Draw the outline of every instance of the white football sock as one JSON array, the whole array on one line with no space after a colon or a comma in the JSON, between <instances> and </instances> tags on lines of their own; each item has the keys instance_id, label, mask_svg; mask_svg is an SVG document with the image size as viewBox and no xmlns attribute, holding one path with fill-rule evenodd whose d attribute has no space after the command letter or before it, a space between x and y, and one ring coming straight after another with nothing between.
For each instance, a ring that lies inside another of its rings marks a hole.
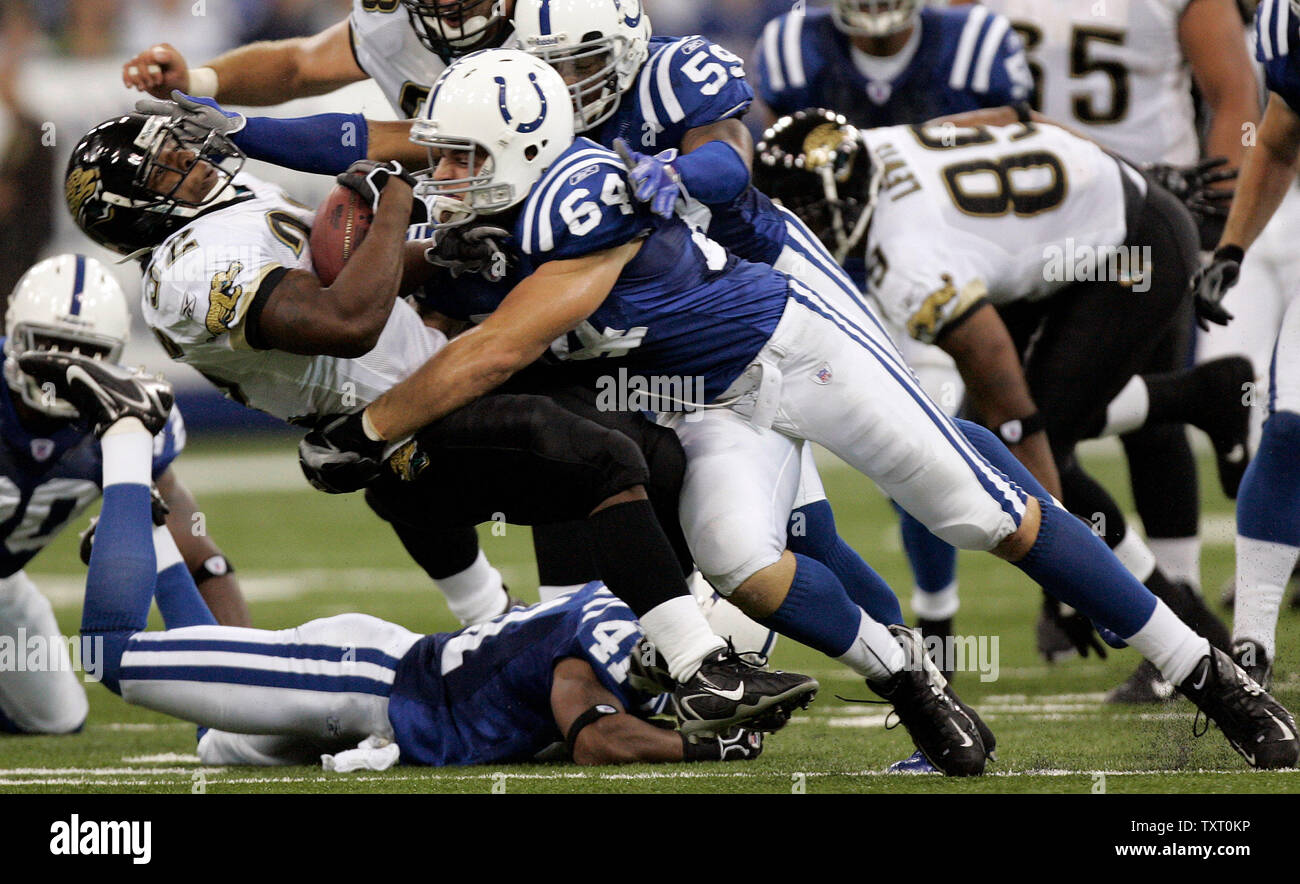
<instances>
[{"instance_id":1,"label":"white football sock","mask_svg":"<svg viewBox=\"0 0 1300 884\"><path fill-rule=\"evenodd\" d=\"M167 527L163 526L154 526L153 539L156 561L156 571L160 574L172 566L184 560L177 546L173 537Z\"/></svg>"},{"instance_id":2,"label":"white football sock","mask_svg":"<svg viewBox=\"0 0 1300 884\"><path fill-rule=\"evenodd\" d=\"M474 562L467 568L448 577L438 579L436 583L445 596L450 610L463 625L471 625L489 620L504 612L508 596L504 588L500 572L489 564L481 548Z\"/></svg>"},{"instance_id":3,"label":"white football sock","mask_svg":"<svg viewBox=\"0 0 1300 884\"><path fill-rule=\"evenodd\" d=\"M1175 538L1148 538L1147 543L1160 568L1171 581L1185 583L1199 594L1201 590L1200 567L1201 540L1198 536Z\"/></svg>"},{"instance_id":4,"label":"white football sock","mask_svg":"<svg viewBox=\"0 0 1300 884\"><path fill-rule=\"evenodd\" d=\"M906 665L907 661L903 648L894 636L885 626L874 620L859 608L860 619L857 636L847 652L835 658L858 674L874 681L883 681Z\"/></svg>"},{"instance_id":5,"label":"white football sock","mask_svg":"<svg viewBox=\"0 0 1300 884\"><path fill-rule=\"evenodd\" d=\"M713 632L693 596L686 594L661 603L638 618L646 637L664 657L674 681L684 682L694 676L704 658L726 646L726 642Z\"/></svg>"},{"instance_id":6,"label":"white football sock","mask_svg":"<svg viewBox=\"0 0 1300 884\"><path fill-rule=\"evenodd\" d=\"M1139 429L1145 424L1149 409L1149 392L1143 378L1135 375L1107 406L1106 424L1100 435L1105 436L1121 435Z\"/></svg>"},{"instance_id":7,"label":"white football sock","mask_svg":"<svg viewBox=\"0 0 1300 884\"><path fill-rule=\"evenodd\" d=\"M546 602L558 597L575 591L587 585L585 584L561 585L540 585L538 588L539 597L541 602Z\"/></svg>"},{"instance_id":8,"label":"white football sock","mask_svg":"<svg viewBox=\"0 0 1300 884\"><path fill-rule=\"evenodd\" d=\"M1145 582L1152 574L1156 567L1156 557L1137 532L1129 527L1120 543L1112 550L1123 566L1141 582Z\"/></svg>"},{"instance_id":9,"label":"white football sock","mask_svg":"<svg viewBox=\"0 0 1300 884\"><path fill-rule=\"evenodd\" d=\"M1134 635L1125 637L1125 641L1153 664L1169 682L1178 685L1190 674L1200 660L1211 651L1208 640L1198 635L1175 615L1163 601L1157 600L1156 606L1148 622Z\"/></svg>"},{"instance_id":10,"label":"white football sock","mask_svg":"<svg viewBox=\"0 0 1300 884\"><path fill-rule=\"evenodd\" d=\"M937 621L952 618L959 609L958 584L955 580L938 592L925 592L915 587L911 601L911 607L914 613L918 618Z\"/></svg>"},{"instance_id":11,"label":"white football sock","mask_svg":"<svg viewBox=\"0 0 1300 884\"><path fill-rule=\"evenodd\" d=\"M1238 535L1236 539L1236 596L1234 606L1234 639L1251 639L1263 645L1271 659L1275 659L1276 629L1279 611L1285 589L1300 552L1298 548L1279 543L1252 539Z\"/></svg>"},{"instance_id":12,"label":"white football sock","mask_svg":"<svg viewBox=\"0 0 1300 884\"><path fill-rule=\"evenodd\" d=\"M138 419L126 418L116 422L106 431L101 440L103 458L102 487L118 484L138 484L149 487L152 483L153 438Z\"/></svg>"}]
</instances>

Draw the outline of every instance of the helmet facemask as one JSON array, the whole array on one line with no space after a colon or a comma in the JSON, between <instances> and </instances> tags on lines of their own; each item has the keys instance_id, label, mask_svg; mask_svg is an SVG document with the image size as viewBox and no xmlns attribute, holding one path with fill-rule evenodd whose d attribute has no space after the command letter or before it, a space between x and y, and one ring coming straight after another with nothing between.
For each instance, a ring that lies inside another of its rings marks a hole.
<instances>
[{"instance_id":1,"label":"helmet facemask","mask_svg":"<svg viewBox=\"0 0 1300 884\"><path fill-rule=\"evenodd\" d=\"M420 42L428 49L446 60L500 43L506 33L505 0L459 0L452 2L433 0L402 0Z\"/></svg>"},{"instance_id":2,"label":"helmet facemask","mask_svg":"<svg viewBox=\"0 0 1300 884\"><path fill-rule=\"evenodd\" d=\"M505 210L516 203L514 187L507 183L496 183L494 171L496 165L491 149L470 139L438 135L434 132L419 131L425 120L413 123L411 141L427 146L431 165L415 186L415 196L430 204L430 223L434 229L465 225L481 214L492 214ZM434 176L444 154L453 154L469 171L468 176L436 181Z\"/></svg>"},{"instance_id":3,"label":"helmet facemask","mask_svg":"<svg viewBox=\"0 0 1300 884\"><path fill-rule=\"evenodd\" d=\"M138 167L133 183L138 191L136 207L168 215L192 217L224 200L236 176L244 164L245 156L225 135L209 131L201 138L187 132L183 127L164 117L155 116L146 121L136 142L149 159ZM201 193L188 197L186 190L194 185L187 181L195 175L210 175L214 182ZM191 154L189 165L176 161L180 154ZM210 172L204 172L199 164L206 165ZM106 195L107 201L113 202L112 195Z\"/></svg>"},{"instance_id":4,"label":"helmet facemask","mask_svg":"<svg viewBox=\"0 0 1300 884\"><path fill-rule=\"evenodd\" d=\"M608 119L618 110L623 92L630 83L635 70L625 73L630 66L632 49L631 42L620 36L597 36L563 48L528 47L529 53L543 60L561 74L568 86L573 103L575 118L575 129L579 132L588 132Z\"/></svg>"},{"instance_id":5,"label":"helmet facemask","mask_svg":"<svg viewBox=\"0 0 1300 884\"><path fill-rule=\"evenodd\" d=\"M885 37L904 31L915 22L920 4L919 0L834 0L833 18L838 29L852 36L869 37Z\"/></svg>"}]
</instances>

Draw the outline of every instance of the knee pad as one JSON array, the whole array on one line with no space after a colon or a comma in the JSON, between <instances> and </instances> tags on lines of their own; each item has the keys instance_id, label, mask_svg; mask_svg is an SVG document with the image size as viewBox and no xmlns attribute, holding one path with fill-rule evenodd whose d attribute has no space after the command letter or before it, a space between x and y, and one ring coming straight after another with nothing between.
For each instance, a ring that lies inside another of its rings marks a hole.
<instances>
[{"instance_id":1,"label":"knee pad","mask_svg":"<svg viewBox=\"0 0 1300 884\"><path fill-rule=\"evenodd\" d=\"M580 460L589 475L591 502L593 507L607 498L636 486L645 486L650 480L650 471L646 459L637 443L617 430L609 429L566 410L552 401L540 399L529 408L528 425L533 450L547 456L569 461Z\"/></svg>"},{"instance_id":2,"label":"knee pad","mask_svg":"<svg viewBox=\"0 0 1300 884\"><path fill-rule=\"evenodd\" d=\"M777 562L784 551L784 543L775 543L741 519L737 519L732 515L722 514L697 526L691 546L698 569L723 597L728 597L742 584L757 572Z\"/></svg>"}]
</instances>

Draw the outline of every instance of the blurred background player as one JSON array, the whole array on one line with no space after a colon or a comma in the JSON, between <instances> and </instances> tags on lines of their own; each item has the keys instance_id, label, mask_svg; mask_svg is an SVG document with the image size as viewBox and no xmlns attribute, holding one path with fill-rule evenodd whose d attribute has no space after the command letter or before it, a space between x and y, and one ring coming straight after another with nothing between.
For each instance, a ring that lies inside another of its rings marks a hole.
<instances>
[{"instance_id":1,"label":"blurred background player","mask_svg":"<svg viewBox=\"0 0 1300 884\"><path fill-rule=\"evenodd\" d=\"M1009 18L1023 39L1035 80L1031 103L1034 109L1139 165L1152 164L1190 165L1201 157L1227 157L1230 170L1239 167L1244 153L1243 133L1259 119L1258 88L1243 41L1234 38L1242 29L1240 13L1233 0L1135 0L1101 4L1088 0L991 0L986 5ZM1194 458L1183 426L1171 423L1150 424L1139 429L1150 392L1140 374L1116 398L1109 409L1110 431L1121 433L1135 503L1148 539L1125 538L1133 556L1126 560L1139 576L1157 566L1171 580L1201 591L1199 522L1200 498ZM1191 361L1193 328L1190 312L1173 325L1143 372L1167 372L1183 368ZM1109 697L1114 702L1147 702L1172 696L1169 686L1144 665ZM1249 453L1244 449L1215 454L1243 470ZM1202 224L1201 247L1209 250L1217 239L1217 223ZM1257 355L1241 349L1220 348L1204 356ZM1234 381L1239 391L1253 376L1243 367ZM1194 86L1205 116L1203 135L1199 130ZM1263 373L1263 363L1256 363L1252 371Z\"/></svg>"},{"instance_id":2,"label":"blurred background player","mask_svg":"<svg viewBox=\"0 0 1300 884\"><path fill-rule=\"evenodd\" d=\"M1258 452L1246 474L1237 503L1237 559L1233 654L1259 683L1267 683L1278 654L1275 646L1277 619L1283 591L1300 554L1300 299L1292 295L1279 325L1270 370L1269 405ZM1300 12L1286 0L1265 0L1256 16L1257 57L1263 64L1269 95L1256 146L1247 151L1235 201L1211 263L1199 277L1194 288L1198 311L1206 320L1223 325L1234 320L1223 304L1225 293L1237 282L1242 262L1292 188L1300 161L1300 36ZM1253 309L1248 290L1236 303L1243 312ZM1294 293L1297 281L1290 279L1289 286Z\"/></svg>"},{"instance_id":3,"label":"blurred background player","mask_svg":"<svg viewBox=\"0 0 1300 884\"><path fill-rule=\"evenodd\" d=\"M640 667L640 629L630 610L600 585L457 632L423 636L365 614L342 614L276 632L217 625L181 564L172 537L151 522L149 453L172 396L165 384L74 356L26 354L23 363L73 401L104 442L105 502L90 560L81 636L104 642L103 684L126 701L200 724L199 760L204 764L308 764L321 760L330 770L383 769L397 762L438 766L533 761L566 744L568 757L581 764L751 760L762 752L762 734L740 728L698 739L641 720L656 707L653 694L663 690ZM164 617L164 631L145 632L147 614L155 596Z\"/></svg>"},{"instance_id":4,"label":"blurred background player","mask_svg":"<svg viewBox=\"0 0 1300 884\"><path fill-rule=\"evenodd\" d=\"M87 712L87 700L74 671L50 605L22 568L102 493L102 450L71 404L21 371L16 355L31 351L75 352L116 365L128 338L128 308L122 290L101 263L81 255L62 255L42 261L27 272L9 296L3 349L5 386L0 387L0 569L0 635L26 656L28 640L48 641L53 659L45 672L0 666L0 732L67 733L80 729ZM165 524L182 554L184 572L197 581L204 601L222 624L247 627L250 618L231 566L208 536L191 531L196 504L170 467L186 443L180 413L173 409L152 447L150 473L170 511Z\"/></svg>"}]
</instances>

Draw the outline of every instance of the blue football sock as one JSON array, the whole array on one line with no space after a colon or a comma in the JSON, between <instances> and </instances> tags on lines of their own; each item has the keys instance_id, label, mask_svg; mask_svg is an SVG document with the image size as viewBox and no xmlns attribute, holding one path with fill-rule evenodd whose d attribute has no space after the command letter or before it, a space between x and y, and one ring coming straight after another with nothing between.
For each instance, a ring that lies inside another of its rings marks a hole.
<instances>
[{"instance_id":1,"label":"blue football sock","mask_svg":"<svg viewBox=\"0 0 1300 884\"><path fill-rule=\"evenodd\" d=\"M832 657L839 657L848 652L858 635L862 614L858 607L850 600L838 578L824 565L812 558L796 554L797 568L792 585L785 599L776 612L758 621L764 626Z\"/></svg>"},{"instance_id":2,"label":"blue football sock","mask_svg":"<svg viewBox=\"0 0 1300 884\"><path fill-rule=\"evenodd\" d=\"M193 578L183 562L177 562L158 573L155 593L158 606L166 629L173 629L201 625L216 625L216 620L199 593Z\"/></svg>"},{"instance_id":3,"label":"blue football sock","mask_svg":"<svg viewBox=\"0 0 1300 884\"><path fill-rule=\"evenodd\" d=\"M992 432L974 423L958 420L958 426L980 453L995 467L1039 500L1042 518L1037 541L1028 554L1015 564L1052 596L1086 615L1096 624L1124 638L1132 636L1146 624L1156 607L1156 598L1123 566L1106 545L1084 522L1053 503L1044 488Z\"/></svg>"},{"instance_id":4,"label":"blue football sock","mask_svg":"<svg viewBox=\"0 0 1300 884\"><path fill-rule=\"evenodd\" d=\"M1300 415L1287 411L1278 411L1269 416L1264 425L1259 447L1241 482L1237 503L1237 534L1251 539L1300 547Z\"/></svg>"},{"instance_id":5,"label":"blue football sock","mask_svg":"<svg viewBox=\"0 0 1300 884\"><path fill-rule=\"evenodd\" d=\"M102 511L96 530L88 574L81 626L82 635L103 639L101 682L115 693L120 693L118 682L121 656L131 635L145 629L156 582L156 562L153 542L150 491L146 484L112 484L104 489Z\"/></svg>"},{"instance_id":6,"label":"blue football sock","mask_svg":"<svg viewBox=\"0 0 1300 884\"><path fill-rule=\"evenodd\" d=\"M912 569L917 589L923 593L934 594L946 590L956 582L957 549L936 536L921 522L894 503L894 507L900 515L900 528L903 547Z\"/></svg>"},{"instance_id":7,"label":"blue football sock","mask_svg":"<svg viewBox=\"0 0 1300 884\"><path fill-rule=\"evenodd\" d=\"M823 499L798 508L792 513L788 535L788 547L793 553L815 559L828 567L840 581L850 599L866 611L871 618L883 624L900 624L904 622L897 597L888 585L861 556L838 535L832 508L827 500Z\"/></svg>"}]
</instances>

